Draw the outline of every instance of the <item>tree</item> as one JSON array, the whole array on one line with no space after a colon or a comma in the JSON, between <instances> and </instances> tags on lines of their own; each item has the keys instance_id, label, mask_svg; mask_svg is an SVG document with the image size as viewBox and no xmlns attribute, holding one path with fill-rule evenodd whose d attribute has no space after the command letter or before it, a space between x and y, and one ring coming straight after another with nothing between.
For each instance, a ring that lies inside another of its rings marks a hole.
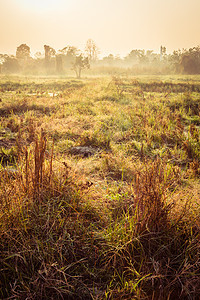
<instances>
[{"instance_id":1,"label":"tree","mask_svg":"<svg viewBox=\"0 0 200 300\"><path fill-rule=\"evenodd\" d=\"M180 65L182 54L181 50L180 49L178 50L174 50L172 54L170 55L169 56L168 60L171 65L173 70L174 70L175 73L180 73L181 69L181 63Z\"/></svg>"},{"instance_id":2,"label":"tree","mask_svg":"<svg viewBox=\"0 0 200 300\"><path fill-rule=\"evenodd\" d=\"M166 47L165 47L161 45L160 50L160 60L162 60L165 55L166 57Z\"/></svg>"},{"instance_id":3,"label":"tree","mask_svg":"<svg viewBox=\"0 0 200 300\"><path fill-rule=\"evenodd\" d=\"M81 72L82 70L87 68L88 70L90 67L89 61L88 57L85 57L85 59L82 55L78 55L80 56L77 56L72 68L75 72L78 79L79 78L81 77Z\"/></svg>"},{"instance_id":4,"label":"tree","mask_svg":"<svg viewBox=\"0 0 200 300\"><path fill-rule=\"evenodd\" d=\"M98 49L95 43L92 39L88 39L86 43L85 52L88 58L89 62L89 63L94 62L97 60L98 54Z\"/></svg>"},{"instance_id":5,"label":"tree","mask_svg":"<svg viewBox=\"0 0 200 300\"><path fill-rule=\"evenodd\" d=\"M40 52L39 51L35 53L34 56L36 59L43 59L44 57L44 55Z\"/></svg>"},{"instance_id":6,"label":"tree","mask_svg":"<svg viewBox=\"0 0 200 300\"><path fill-rule=\"evenodd\" d=\"M45 55L45 63L46 71L49 72L50 66L50 61L52 57L55 57L56 51L51 47L47 45L44 45Z\"/></svg>"},{"instance_id":7,"label":"tree","mask_svg":"<svg viewBox=\"0 0 200 300\"><path fill-rule=\"evenodd\" d=\"M2 71L6 73L18 73L20 69L19 63L17 59L15 58L17 57L11 56L10 56L6 54L5 55L1 54L0 57L1 62L2 66Z\"/></svg>"},{"instance_id":8,"label":"tree","mask_svg":"<svg viewBox=\"0 0 200 300\"><path fill-rule=\"evenodd\" d=\"M45 60L49 60L51 57L55 56L56 52L55 49L54 49L51 47L47 45L44 45L45 55Z\"/></svg>"},{"instance_id":9,"label":"tree","mask_svg":"<svg viewBox=\"0 0 200 300\"><path fill-rule=\"evenodd\" d=\"M79 52L79 51L76 47L72 46L67 46L65 47L61 50L58 51L60 55L61 54L66 56L70 56L75 57Z\"/></svg>"},{"instance_id":10,"label":"tree","mask_svg":"<svg viewBox=\"0 0 200 300\"><path fill-rule=\"evenodd\" d=\"M0 54L0 75L2 72L2 66L5 61L4 55L2 54Z\"/></svg>"},{"instance_id":11,"label":"tree","mask_svg":"<svg viewBox=\"0 0 200 300\"><path fill-rule=\"evenodd\" d=\"M28 60L30 57L30 47L25 44L21 44L21 45L17 47L16 53L16 57L17 59Z\"/></svg>"},{"instance_id":12,"label":"tree","mask_svg":"<svg viewBox=\"0 0 200 300\"><path fill-rule=\"evenodd\" d=\"M63 73L63 63L62 56L60 55L56 55L56 70L58 74L59 74Z\"/></svg>"},{"instance_id":13,"label":"tree","mask_svg":"<svg viewBox=\"0 0 200 300\"><path fill-rule=\"evenodd\" d=\"M182 54L180 62L181 67L183 72L187 74L199 74L200 72L200 47L193 47L195 48L191 48L187 51L185 50Z\"/></svg>"},{"instance_id":14,"label":"tree","mask_svg":"<svg viewBox=\"0 0 200 300\"><path fill-rule=\"evenodd\" d=\"M67 46L62 49L58 51L58 55L61 56L62 60L63 67L66 68L71 68L71 67L75 62L76 58L79 54L80 52L76 47L72 46Z\"/></svg>"},{"instance_id":15,"label":"tree","mask_svg":"<svg viewBox=\"0 0 200 300\"><path fill-rule=\"evenodd\" d=\"M110 65L114 63L115 59L114 55L112 54L107 55L109 56L103 57L103 60L102 58L103 63L105 63Z\"/></svg>"},{"instance_id":16,"label":"tree","mask_svg":"<svg viewBox=\"0 0 200 300\"><path fill-rule=\"evenodd\" d=\"M200 69L199 71L199 62L196 61L195 58L187 54L184 54L181 59L180 63L183 71L183 73L190 74L195 74L199 73Z\"/></svg>"},{"instance_id":17,"label":"tree","mask_svg":"<svg viewBox=\"0 0 200 300\"><path fill-rule=\"evenodd\" d=\"M139 50L135 49L131 51L128 55L128 56L125 57L125 60L128 62L135 63L139 63L143 58L145 54L145 51L143 50Z\"/></svg>"}]
</instances>

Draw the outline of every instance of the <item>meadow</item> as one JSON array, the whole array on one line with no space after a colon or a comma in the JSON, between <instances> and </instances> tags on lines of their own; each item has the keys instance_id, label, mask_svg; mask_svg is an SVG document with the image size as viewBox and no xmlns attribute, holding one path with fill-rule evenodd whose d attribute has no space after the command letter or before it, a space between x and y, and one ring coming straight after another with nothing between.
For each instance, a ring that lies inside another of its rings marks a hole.
<instances>
[{"instance_id":1,"label":"meadow","mask_svg":"<svg viewBox=\"0 0 200 300\"><path fill-rule=\"evenodd\" d=\"M200 183L199 179L200 173L200 76L142 76L90 77L80 80L64 77L41 77L7 76L1 75L0 80L0 253L0 299L7 299L157 299L200 299Z\"/></svg>"}]
</instances>

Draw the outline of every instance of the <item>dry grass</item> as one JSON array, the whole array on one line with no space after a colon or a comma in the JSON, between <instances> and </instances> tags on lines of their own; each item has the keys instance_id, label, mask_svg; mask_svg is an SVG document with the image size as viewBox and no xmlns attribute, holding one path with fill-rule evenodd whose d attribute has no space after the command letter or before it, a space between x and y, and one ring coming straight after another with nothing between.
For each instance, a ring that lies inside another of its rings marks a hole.
<instances>
[{"instance_id":1,"label":"dry grass","mask_svg":"<svg viewBox=\"0 0 200 300\"><path fill-rule=\"evenodd\" d=\"M120 78L115 77L79 81L50 79L19 82L19 78L14 78L10 81L2 80L0 111L0 197L0 298L5 299L160 299L199 299L200 294L199 235L199 197L200 151L199 128L200 123L199 106L199 81L187 82L180 78L169 81L145 78ZM72 147L89 147L91 155L78 155L71 151Z\"/></svg>"}]
</instances>

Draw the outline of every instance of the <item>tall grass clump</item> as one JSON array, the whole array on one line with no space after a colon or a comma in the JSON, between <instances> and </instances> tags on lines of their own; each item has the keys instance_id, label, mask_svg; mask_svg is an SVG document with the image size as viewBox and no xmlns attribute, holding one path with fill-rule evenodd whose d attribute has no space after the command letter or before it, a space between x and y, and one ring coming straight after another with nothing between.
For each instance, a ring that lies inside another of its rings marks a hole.
<instances>
[{"instance_id":1,"label":"tall grass clump","mask_svg":"<svg viewBox=\"0 0 200 300\"><path fill-rule=\"evenodd\" d=\"M66 163L56 171L53 166L53 149L48 153L46 148L47 142L44 134L42 131L29 148L21 146L19 150L19 156L15 171L10 171L1 168L0 187L0 250L1 254L0 261L0 298L29 299L92 299L94 283L99 281L96 270L96 246L94 240L95 220L90 230L90 218L94 218L99 225L100 220L97 214L83 204L81 199L87 187L78 184L78 179L74 179L69 167Z\"/></svg>"},{"instance_id":2,"label":"tall grass clump","mask_svg":"<svg viewBox=\"0 0 200 300\"><path fill-rule=\"evenodd\" d=\"M124 205L124 208L118 216L117 222L112 216L110 225L106 232L106 238L110 246L105 253L104 264L110 278L110 282L107 288L107 299L198 299L200 295L199 269L200 265L199 260L199 249L200 245L199 236L199 219L193 219L187 205L178 210L172 200L172 192L175 188L175 184L180 180L180 176L179 171L175 168L171 168L160 160L157 160L152 163L146 163L144 168L136 172L134 181L132 185L132 191L131 200L126 197L129 206Z\"/></svg>"}]
</instances>

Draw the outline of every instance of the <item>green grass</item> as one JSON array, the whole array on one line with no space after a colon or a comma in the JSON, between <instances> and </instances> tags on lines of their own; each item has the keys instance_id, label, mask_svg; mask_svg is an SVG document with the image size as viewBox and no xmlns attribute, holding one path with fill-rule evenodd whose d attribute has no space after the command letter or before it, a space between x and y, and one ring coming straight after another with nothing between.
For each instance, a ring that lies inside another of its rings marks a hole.
<instances>
[{"instance_id":1,"label":"green grass","mask_svg":"<svg viewBox=\"0 0 200 300\"><path fill-rule=\"evenodd\" d=\"M199 109L200 103L199 92L200 80L199 76L143 76L123 78L113 77L92 78L77 80L68 78L2 77L0 93L0 251L0 299L7 299L180 299L199 299L200 295L199 232L200 194L200 143L199 128L200 120ZM88 147L91 155L75 154L72 147Z\"/></svg>"}]
</instances>

